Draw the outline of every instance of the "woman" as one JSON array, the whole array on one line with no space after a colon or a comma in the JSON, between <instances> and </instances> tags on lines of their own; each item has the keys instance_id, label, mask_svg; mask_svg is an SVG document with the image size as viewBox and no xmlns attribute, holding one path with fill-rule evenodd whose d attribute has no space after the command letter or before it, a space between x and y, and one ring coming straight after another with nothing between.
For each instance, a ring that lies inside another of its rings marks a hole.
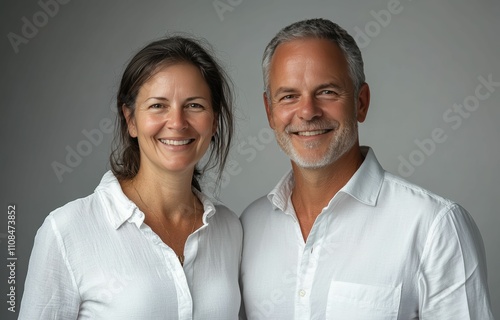
<instances>
[{"instance_id":1,"label":"woman","mask_svg":"<svg viewBox=\"0 0 500 320\"><path fill-rule=\"evenodd\" d=\"M106 173L92 195L69 203L51 213L37 233L29 267L19 319L237 319L240 303L238 274L241 252L242 230L237 216L223 206L214 205L201 191L198 176L205 168L217 166L221 173L227 156L233 128L230 91L224 72L202 46L190 38L171 37L147 45L132 58L123 75L117 98L119 142L110 159L112 170ZM195 167L210 148L200 171Z\"/></svg>"}]
</instances>

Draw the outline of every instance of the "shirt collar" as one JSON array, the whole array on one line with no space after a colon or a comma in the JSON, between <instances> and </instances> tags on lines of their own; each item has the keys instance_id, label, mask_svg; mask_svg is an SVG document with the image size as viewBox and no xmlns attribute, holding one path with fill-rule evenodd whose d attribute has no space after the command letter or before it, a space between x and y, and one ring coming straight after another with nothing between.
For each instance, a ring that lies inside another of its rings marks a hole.
<instances>
[{"instance_id":1,"label":"shirt collar","mask_svg":"<svg viewBox=\"0 0 500 320\"><path fill-rule=\"evenodd\" d=\"M195 194L199 199L203 206L204 210L203 217L202 216L203 222L204 224L208 224L208 219L214 215L216 211L216 208L211 198L210 198L202 192L194 188L192 188L192 189Z\"/></svg>"},{"instance_id":2,"label":"shirt collar","mask_svg":"<svg viewBox=\"0 0 500 320\"><path fill-rule=\"evenodd\" d=\"M362 164L344 187L339 191L349 194L360 202L371 206L375 206L378 198L379 193L383 183L385 172L376 158L372 148L361 146L361 152L365 158Z\"/></svg>"},{"instance_id":3,"label":"shirt collar","mask_svg":"<svg viewBox=\"0 0 500 320\"><path fill-rule=\"evenodd\" d=\"M103 201L107 210L107 215L110 222L115 229L117 229L126 221L136 216L142 221L133 221L140 224L145 219L142 213L138 208L135 203L130 200L123 192L120 184L118 180L110 170L103 175L100 184L96 187L95 192L101 196L101 200ZM141 213L143 218L141 219Z\"/></svg>"},{"instance_id":4,"label":"shirt collar","mask_svg":"<svg viewBox=\"0 0 500 320\"><path fill-rule=\"evenodd\" d=\"M274 210L279 209L282 211L286 212L288 205L288 201L290 197L293 190L294 182L294 178L292 169L286 174L284 175L278 183L271 191L267 196L268 200L272 203Z\"/></svg>"},{"instance_id":5,"label":"shirt collar","mask_svg":"<svg viewBox=\"0 0 500 320\"><path fill-rule=\"evenodd\" d=\"M341 190L339 191L348 194L360 202L371 206L375 206L384 178L385 171L378 162L372 149L368 147L362 146L361 151L365 159L360 167ZM268 194L267 198L272 204L274 209L279 209L286 212L294 184L294 179L293 172L291 169L278 183L274 189Z\"/></svg>"},{"instance_id":6,"label":"shirt collar","mask_svg":"<svg viewBox=\"0 0 500 320\"><path fill-rule=\"evenodd\" d=\"M124 222L128 221L136 224L139 228L145 219L144 214L139 209L136 204L129 199L124 193L119 182L112 172L108 171L104 175L101 180L100 184L96 187L95 192L102 195L101 199L105 204L108 218L112 226L117 230ZM204 208L203 219L203 223L207 224L209 218L215 214L216 209L214 204L210 198L203 193L193 188L193 191L200 200Z\"/></svg>"}]
</instances>

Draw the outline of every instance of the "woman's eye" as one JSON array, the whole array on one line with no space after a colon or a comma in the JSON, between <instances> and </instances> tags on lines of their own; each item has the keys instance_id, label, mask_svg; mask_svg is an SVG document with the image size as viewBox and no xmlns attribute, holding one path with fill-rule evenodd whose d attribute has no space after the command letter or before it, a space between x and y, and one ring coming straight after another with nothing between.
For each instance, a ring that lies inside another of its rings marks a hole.
<instances>
[{"instance_id":1,"label":"woman's eye","mask_svg":"<svg viewBox=\"0 0 500 320\"><path fill-rule=\"evenodd\" d=\"M150 108L155 109L159 109L163 107L163 105L161 104L154 104L150 106Z\"/></svg>"},{"instance_id":2,"label":"woman's eye","mask_svg":"<svg viewBox=\"0 0 500 320\"><path fill-rule=\"evenodd\" d=\"M203 109L203 106L197 103L190 103L186 105L188 106L187 107L190 109Z\"/></svg>"}]
</instances>

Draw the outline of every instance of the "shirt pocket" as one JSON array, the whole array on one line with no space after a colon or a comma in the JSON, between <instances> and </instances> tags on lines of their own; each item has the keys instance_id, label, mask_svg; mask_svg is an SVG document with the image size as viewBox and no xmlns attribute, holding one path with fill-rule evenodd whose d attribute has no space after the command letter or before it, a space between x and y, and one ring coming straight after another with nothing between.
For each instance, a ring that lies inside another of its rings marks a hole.
<instances>
[{"instance_id":1,"label":"shirt pocket","mask_svg":"<svg viewBox=\"0 0 500 320\"><path fill-rule=\"evenodd\" d=\"M326 319L345 320L397 320L401 294L401 285L396 287L386 286L379 286L332 281L329 290L326 311Z\"/></svg>"}]
</instances>

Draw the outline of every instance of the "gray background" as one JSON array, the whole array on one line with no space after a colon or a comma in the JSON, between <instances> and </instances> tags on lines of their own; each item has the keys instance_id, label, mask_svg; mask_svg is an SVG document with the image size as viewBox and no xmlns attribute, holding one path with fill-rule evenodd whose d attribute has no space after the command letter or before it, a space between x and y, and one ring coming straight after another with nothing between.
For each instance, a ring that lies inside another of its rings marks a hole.
<instances>
[{"instance_id":1,"label":"gray background","mask_svg":"<svg viewBox=\"0 0 500 320\"><path fill-rule=\"evenodd\" d=\"M480 76L500 81L499 55L500 6L498 1L430 0L402 0L388 19L377 21L376 13L398 3L393 0L335 1L252 1L248 0L192 1L81 1L73 0L44 16L42 6L36 1L2 1L0 14L2 69L0 81L2 107L1 126L2 211L0 232L2 267L7 263L7 205L16 204L17 304L19 308L27 265L35 233L48 213L67 202L91 193L108 167L107 161L112 135L99 127L101 121L114 120L115 113L112 109L120 75L128 59L144 44L169 32L182 31L206 38L212 45L234 81L237 100L238 133L232 155L232 169L227 172L220 198L238 214L254 199L268 192L289 168L289 163L271 137L262 103L261 54L266 44L279 29L292 22L306 18L325 17L336 22L354 35L361 29L369 38L357 38L364 54L367 82L371 85L372 99L367 121L360 127L361 143L372 146L381 163L388 171L405 175L407 179L460 203L470 212L481 230L487 253L490 291L496 317L500 317L500 240L498 207L500 172L497 167L499 162L500 87L492 87L488 99L474 100ZM53 161L67 166L68 148L87 153L60 181L52 168ZM38 23L36 35L28 33L27 43L20 44L16 53L7 36L12 32L22 37L25 20ZM0 315L2 319L16 319L6 310L8 268L0 267L1 304ZM447 137L423 154L415 141L428 141L436 128ZM470 103L472 111L460 114L453 111L453 105ZM102 140L89 141L82 131L102 133ZM402 158L414 163L411 174L401 168ZM226 7L224 12L217 12L214 3Z\"/></svg>"}]
</instances>

